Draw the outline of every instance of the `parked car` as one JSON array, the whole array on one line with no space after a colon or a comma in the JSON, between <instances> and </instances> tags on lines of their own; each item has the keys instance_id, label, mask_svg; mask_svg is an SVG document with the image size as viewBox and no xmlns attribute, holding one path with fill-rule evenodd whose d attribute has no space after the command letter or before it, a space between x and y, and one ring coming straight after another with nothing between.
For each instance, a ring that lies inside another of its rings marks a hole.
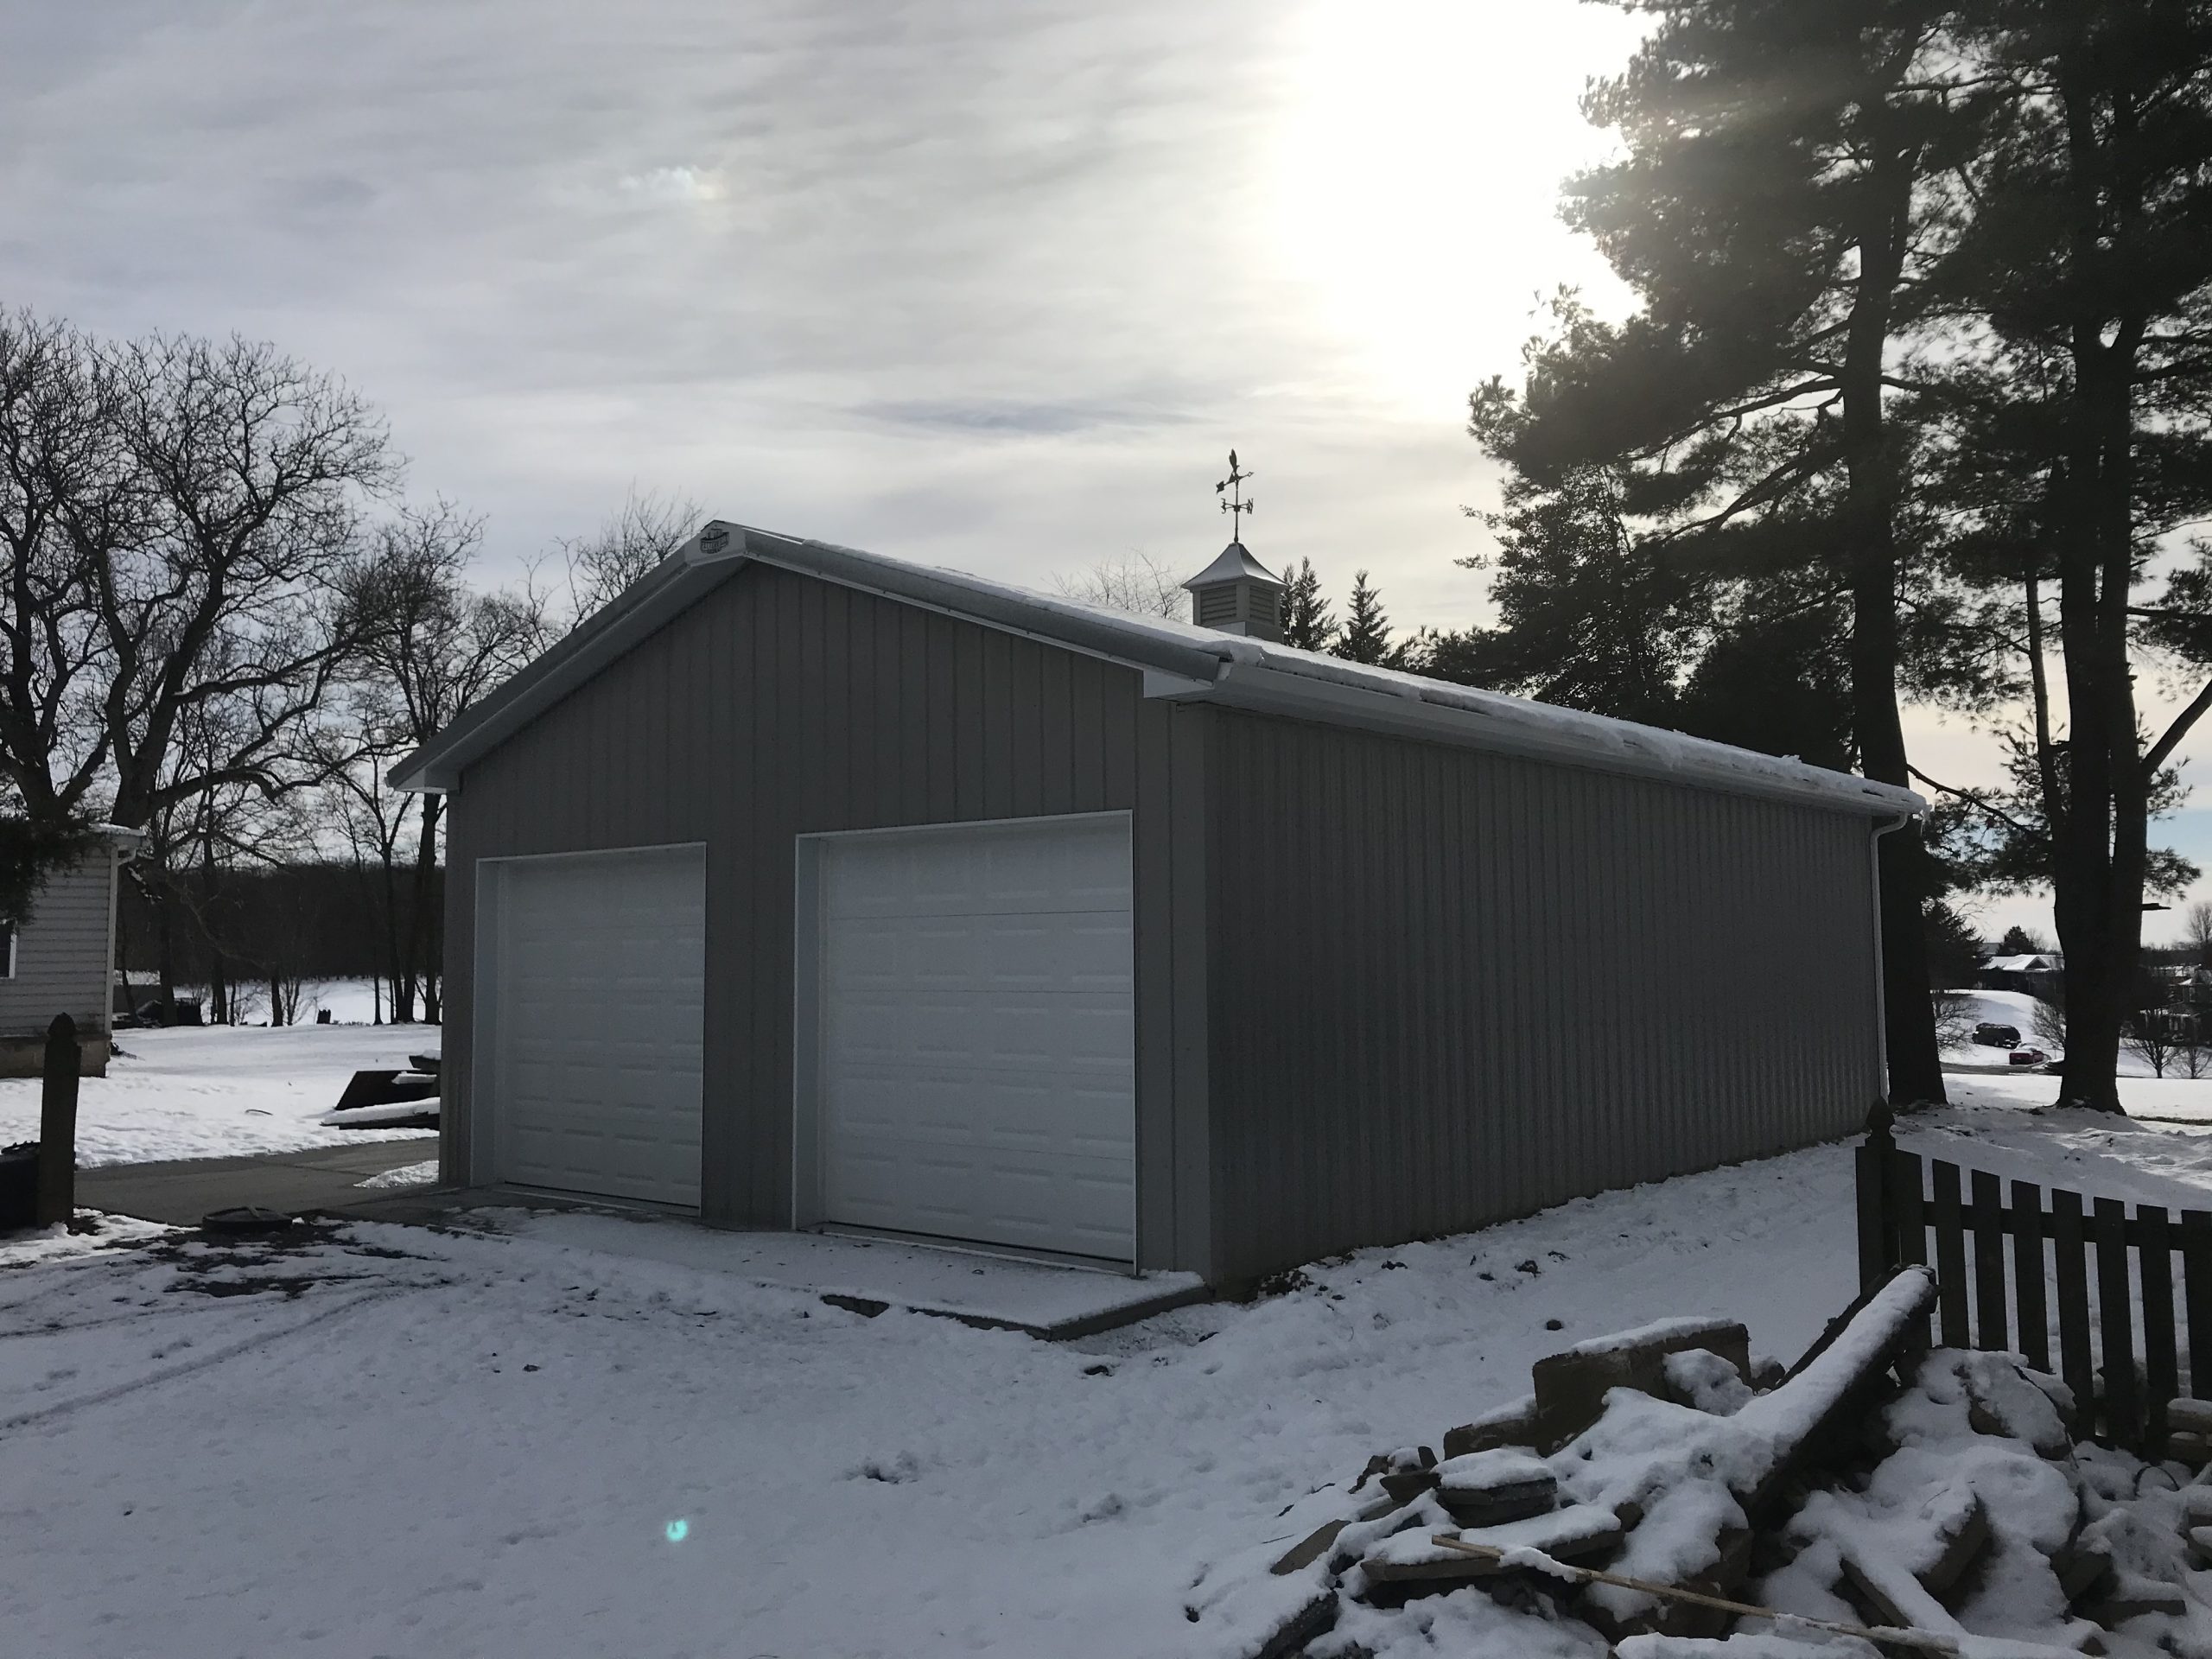
<instances>
[{"instance_id":1,"label":"parked car","mask_svg":"<svg viewBox=\"0 0 2212 1659\"><path fill-rule=\"evenodd\" d=\"M2016 1048L2021 1044L2021 1033L2017 1027L1993 1022L1984 1022L1974 1027L1974 1040L1976 1045L1993 1047Z\"/></svg>"},{"instance_id":2,"label":"parked car","mask_svg":"<svg viewBox=\"0 0 2212 1659\"><path fill-rule=\"evenodd\" d=\"M2009 1063L2015 1067L2030 1067L2047 1065L2051 1058L2046 1052L2031 1046L2016 1047L2009 1056Z\"/></svg>"}]
</instances>

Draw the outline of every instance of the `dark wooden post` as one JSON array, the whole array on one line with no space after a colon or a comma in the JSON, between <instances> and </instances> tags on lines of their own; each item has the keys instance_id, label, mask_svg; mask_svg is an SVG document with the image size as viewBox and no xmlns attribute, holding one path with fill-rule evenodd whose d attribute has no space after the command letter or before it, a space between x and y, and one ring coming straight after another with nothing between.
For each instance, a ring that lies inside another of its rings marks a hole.
<instances>
[{"instance_id":1,"label":"dark wooden post","mask_svg":"<svg viewBox=\"0 0 2212 1659\"><path fill-rule=\"evenodd\" d=\"M68 1224L74 1213L75 1132L81 1055L72 1017L66 1013L56 1015L49 1028L44 1055L35 1223L41 1226Z\"/></svg>"},{"instance_id":2,"label":"dark wooden post","mask_svg":"<svg viewBox=\"0 0 2212 1659\"><path fill-rule=\"evenodd\" d=\"M1895 1231L1887 1207L1888 1164L1896 1147L1891 1128L1893 1116L1886 1101L1877 1099L1868 1115L1866 1141L1856 1152L1856 1201L1861 1294L1870 1294L1886 1282L1897 1262Z\"/></svg>"}]
</instances>

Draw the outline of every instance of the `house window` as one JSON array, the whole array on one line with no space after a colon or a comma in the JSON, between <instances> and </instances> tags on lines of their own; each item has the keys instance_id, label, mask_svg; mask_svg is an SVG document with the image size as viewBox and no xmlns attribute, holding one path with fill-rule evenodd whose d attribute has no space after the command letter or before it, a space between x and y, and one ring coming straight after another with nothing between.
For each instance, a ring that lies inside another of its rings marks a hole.
<instances>
[{"instance_id":1,"label":"house window","mask_svg":"<svg viewBox=\"0 0 2212 1659\"><path fill-rule=\"evenodd\" d=\"M17 923L12 918L0 918L0 979L11 980L16 976L16 950L18 932Z\"/></svg>"}]
</instances>

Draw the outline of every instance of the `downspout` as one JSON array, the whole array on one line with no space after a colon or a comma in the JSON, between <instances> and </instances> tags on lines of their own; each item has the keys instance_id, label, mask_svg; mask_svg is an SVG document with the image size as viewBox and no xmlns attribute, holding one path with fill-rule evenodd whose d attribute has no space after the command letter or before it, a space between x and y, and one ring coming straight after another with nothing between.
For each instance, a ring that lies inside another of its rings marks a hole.
<instances>
[{"instance_id":1,"label":"downspout","mask_svg":"<svg viewBox=\"0 0 2212 1659\"><path fill-rule=\"evenodd\" d=\"M1916 815L1908 812L1885 823L1877 821L1868 840L1871 910L1877 1066L1881 1098L1886 1101L1889 1094L1886 1014L1882 938L1881 881L1879 871L1879 843L1882 838L1913 823Z\"/></svg>"}]
</instances>

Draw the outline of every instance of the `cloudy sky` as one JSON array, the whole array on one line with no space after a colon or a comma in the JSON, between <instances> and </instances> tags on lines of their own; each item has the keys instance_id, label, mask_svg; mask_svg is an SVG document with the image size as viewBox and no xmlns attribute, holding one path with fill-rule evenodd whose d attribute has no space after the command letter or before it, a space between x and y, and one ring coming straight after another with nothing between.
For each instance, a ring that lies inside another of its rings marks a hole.
<instances>
[{"instance_id":1,"label":"cloudy sky","mask_svg":"<svg viewBox=\"0 0 2212 1659\"><path fill-rule=\"evenodd\" d=\"M416 494L444 493L488 517L487 579L502 580L608 513L632 485L691 495L714 514L1036 584L1133 551L1196 569L1226 539L1211 488L1232 443L1258 475L1249 543L1271 562L1311 556L1333 589L1370 568L1397 620L1453 625L1480 614L1483 578L1453 564L1487 543L1459 509L1493 499L1492 479L1462 429L1466 391L1514 363L1539 295L1571 283L1616 309L1620 290L1553 216L1559 178L1603 152L1575 108L1583 80L1625 60L1635 30L1615 12L1566 0L664 0L555 4L541 0L6 1L8 51L0 56L0 300L63 314L99 332L245 332L339 372L387 410ZM1917 721L1930 772L1986 778L1987 740ZM1987 915L2048 926L2044 906L2008 903Z\"/></svg>"}]
</instances>

